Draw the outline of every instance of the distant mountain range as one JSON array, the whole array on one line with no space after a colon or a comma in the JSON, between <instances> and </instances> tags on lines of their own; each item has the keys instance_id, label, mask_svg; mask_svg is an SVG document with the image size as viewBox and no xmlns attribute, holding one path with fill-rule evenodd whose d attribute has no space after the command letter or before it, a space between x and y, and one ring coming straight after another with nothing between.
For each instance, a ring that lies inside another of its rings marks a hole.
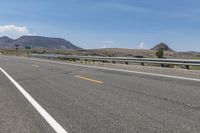
<instances>
[{"instance_id":1,"label":"distant mountain range","mask_svg":"<svg viewBox=\"0 0 200 133\"><path fill-rule=\"evenodd\" d=\"M81 49L80 47L76 46L69 41L66 40L61 38L54 38L39 36L23 36L17 39L12 39L8 37L4 36L5 37L0 37L0 48L13 48L17 43L19 46L19 47L23 48L27 46L30 46L34 48L41 48L58 49Z\"/></svg>"},{"instance_id":2,"label":"distant mountain range","mask_svg":"<svg viewBox=\"0 0 200 133\"><path fill-rule=\"evenodd\" d=\"M172 49L166 44L162 42L152 48L151 50L156 50L163 49L165 51L176 52Z\"/></svg>"}]
</instances>

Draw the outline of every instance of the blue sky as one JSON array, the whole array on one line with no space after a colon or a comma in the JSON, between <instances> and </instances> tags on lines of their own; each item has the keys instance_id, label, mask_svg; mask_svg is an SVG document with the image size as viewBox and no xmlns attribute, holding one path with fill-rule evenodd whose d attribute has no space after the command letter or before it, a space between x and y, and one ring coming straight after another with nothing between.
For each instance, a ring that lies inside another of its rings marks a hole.
<instances>
[{"instance_id":1,"label":"blue sky","mask_svg":"<svg viewBox=\"0 0 200 133\"><path fill-rule=\"evenodd\" d=\"M16 38L22 35L40 35L54 37L62 37L83 48L104 48L109 47L132 48L150 48L159 43L160 42L164 42L177 51L200 51L200 0L1 0L0 9L0 36L6 35L11 37Z\"/></svg>"}]
</instances>

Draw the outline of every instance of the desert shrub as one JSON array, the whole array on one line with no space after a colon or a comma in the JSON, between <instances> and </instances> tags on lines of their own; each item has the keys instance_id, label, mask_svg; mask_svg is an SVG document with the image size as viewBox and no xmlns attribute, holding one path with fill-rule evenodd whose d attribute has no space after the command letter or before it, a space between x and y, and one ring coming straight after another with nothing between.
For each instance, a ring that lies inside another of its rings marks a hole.
<instances>
[{"instance_id":1,"label":"desert shrub","mask_svg":"<svg viewBox=\"0 0 200 133\"><path fill-rule=\"evenodd\" d=\"M159 58L163 58L164 56L164 49L162 48L160 49L156 52L156 56Z\"/></svg>"}]
</instances>

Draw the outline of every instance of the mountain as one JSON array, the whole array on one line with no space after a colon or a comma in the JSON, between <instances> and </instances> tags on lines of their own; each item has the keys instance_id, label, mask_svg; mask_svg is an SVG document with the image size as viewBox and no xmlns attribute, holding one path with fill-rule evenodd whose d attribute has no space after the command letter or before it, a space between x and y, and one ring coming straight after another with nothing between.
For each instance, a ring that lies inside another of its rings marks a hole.
<instances>
[{"instance_id":1,"label":"mountain","mask_svg":"<svg viewBox=\"0 0 200 133\"><path fill-rule=\"evenodd\" d=\"M14 40L5 36L1 37L0 38L0 47L6 48L7 47L7 43L8 44L14 41Z\"/></svg>"},{"instance_id":2,"label":"mountain","mask_svg":"<svg viewBox=\"0 0 200 133\"><path fill-rule=\"evenodd\" d=\"M71 42L61 38L54 38L39 36L23 36L15 40L11 39L7 37L1 37L0 40L0 48L11 48L15 46L17 43L20 47L24 48L26 46L32 46L34 48L41 48L58 49L82 49L71 43Z\"/></svg>"},{"instance_id":3,"label":"mountain","mask_svg":"<svg viewBox=\"0 0 200 133\"><path fill-rule=\"evenodd\" d=\"M172 49L166 44L162 42L160 43L152 48L151 50L157 50L162 49L166 51L176 52Z\"/></svg>"}]
</instances>

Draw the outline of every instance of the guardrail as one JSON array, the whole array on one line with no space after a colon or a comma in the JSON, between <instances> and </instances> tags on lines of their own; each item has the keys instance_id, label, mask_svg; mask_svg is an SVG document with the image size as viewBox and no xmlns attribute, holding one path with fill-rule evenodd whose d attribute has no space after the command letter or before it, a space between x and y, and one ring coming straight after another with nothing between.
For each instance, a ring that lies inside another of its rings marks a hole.
<instances>
[{"instance_id":1,"label":"guardrail","mask_svg":"<svg viewBox=\"0 0 200 133\"><path fill-rule=\"evenodd\" d=\"M131 63L140 63L141 65L148 64L160 64L161 67L163 67L167 65L179 65L183 66L187 69L189 69L189 66L200 66L200 60L196 60L180 59L167 59L149 58L138 58L120 57L108 57L90 56L85 56L67 55L49 54L32 54L32 57L34 57L46 59L57 59L70 60L77 61L77 60L89 62L88 61L96 62L94 61L105 62L109 62L114 63L118 62L127 64L127 65Z\"/></svg>"}]
</instances>

